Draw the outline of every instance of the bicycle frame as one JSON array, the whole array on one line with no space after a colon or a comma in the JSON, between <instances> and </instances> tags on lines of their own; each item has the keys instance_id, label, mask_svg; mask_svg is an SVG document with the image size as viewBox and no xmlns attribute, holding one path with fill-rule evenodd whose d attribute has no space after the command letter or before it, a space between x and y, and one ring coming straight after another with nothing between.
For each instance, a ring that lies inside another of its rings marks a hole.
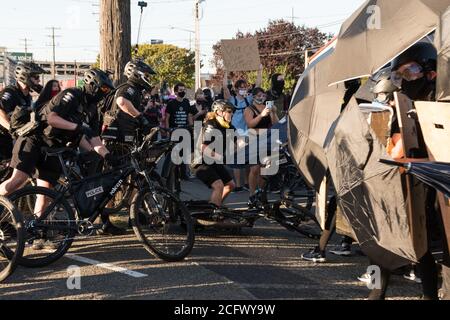
<instances>
[{"instance_id":1,"label":"bicycle frame","mask_svg":"<svg viewBox=\"0 0 450 320\"><path fill-rule=\"evenodd\" d=\"M79 212L79 205L76 198L74 196L76 188L87 181L97 177L99 178L114 173L118 174L115 185L109 190L105 190L102 196L104 198L99 203L93 212L95 212L86 220L93 224L95 220L99 217L103 210L119 191L121 187L125 182L128 177L134 173L137 173L143 176L153 194L155 191L154 187L147 170L142 170L137 159L136 155L141 151L148 139L145 139L144 142L140 148L136 148L131 154L131 164L123 165L108 172L103 173L96 176L87 177L80 180L74 181L69 173L62 154L57 155L65 177L67 184L63 186L54 202L46 208L42 215L34 221L34 227L48 227L50 226L40 222L47 220L46 219L50 213L60 201L68 196L73 200L76 212ZM140 190L144 187L138 179L135 180ZM71 226L67 227L61 227L61 229L65 230L69 228L76 228ZM51 229L60 229L58 226L53 226L52 224ZM87 221L83 219L80 219L80 221Z\"/></svg>"}]
</instances>

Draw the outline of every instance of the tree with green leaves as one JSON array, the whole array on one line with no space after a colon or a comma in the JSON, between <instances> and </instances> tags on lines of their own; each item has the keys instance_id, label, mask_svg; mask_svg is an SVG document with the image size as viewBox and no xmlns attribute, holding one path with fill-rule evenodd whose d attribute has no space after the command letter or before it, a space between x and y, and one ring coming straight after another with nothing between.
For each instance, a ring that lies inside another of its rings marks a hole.
<instances>
[{"instance_id":1,"label":"tree with green leaves","mask_svg":"<svg viewBox=\"0 0 450 320\"><path fill-rule=\"evenodd\" d=\"M161 84L165 81L171 88L178 82L183 82L188 88L192 88L194 85L195 63L195 54L189 50L172 45L164 44L153 45L149 44L141 44L138 49L137 56L142 58L158 73L155 76L155 82Z\"/></svg>"}]
</instances>

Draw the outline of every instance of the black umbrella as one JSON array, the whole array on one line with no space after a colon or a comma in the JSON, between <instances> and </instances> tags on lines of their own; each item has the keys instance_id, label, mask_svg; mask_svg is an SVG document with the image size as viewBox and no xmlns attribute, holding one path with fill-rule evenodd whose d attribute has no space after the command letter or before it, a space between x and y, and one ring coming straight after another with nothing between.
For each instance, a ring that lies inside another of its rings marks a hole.
<instances>
[{"instance_id":1,"label":"black umbrella","mask_svg":"<svg viewBox=\"0 0 450 320\"><path fill-rule=\"evenodd\" d=\"M330 128L339 115L341 110L342 100L345 93L345 86L342 84L330 87L329 84L328 75L334 67L329 62L333 52L332 44L328 49L307 68L300 79L296 88L289 112L289 122L288 126L289 144L291 154L296 164L307 182L319 190L326 173L328 165L325 153L323 146Z\"/></svg>"},{"instance_id":2,"label":"black umbrella","mask_svg":"<svg viewBox=\"0 0 450 320\"><path fill-rule=\"evenodd\" d=\"M446 197L450 198L450 163L432 162L405 163L401 163L393 161L383 159L379 161L385 164L393 165L405 168L409 174L414 176L425 184L434 188L438 191L443 193Z\"/></svg>"},{"instance_id":3,"label":"black umbrella","mask_svg":"<svg viewBox=\"0 0 450 320\"><path fill-rule=\"evenodd\" d=\"M406 199L404 198L401 175L398 169L380 163L379 159L388 157L385 147L381 144L365 118L354 98L343 112L333 128L333 134L326 145L326 151L330 172L342 212L350 224L363 252L378 265L393 270L418 260L423 256L424 252L422 247L415 248L412 238L408 217Z\"/></svg>"}]
</instances>

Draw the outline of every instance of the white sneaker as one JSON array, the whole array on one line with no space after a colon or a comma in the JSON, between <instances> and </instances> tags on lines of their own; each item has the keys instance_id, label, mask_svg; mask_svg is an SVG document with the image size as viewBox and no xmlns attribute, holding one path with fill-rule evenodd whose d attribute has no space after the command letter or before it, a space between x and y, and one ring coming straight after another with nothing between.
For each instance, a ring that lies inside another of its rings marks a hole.
<instances>
[{"instance_id":1,"label":"white sneaker","mask_svg":"<svg viewBox=\"0 0 450 320\"><path fill-rule=\"evenodd\" d=\"M342 245L333 250L330 250L330 253L340 256L345 256L347 257L352 255L351 246L351 245L343 243Z\"/></svg>"},{"instance_id":2,"label":"white sneaker","mask_svg":"<svg viewBox=\"0 0 450 320\"><path fill-rule=\"evenodd\" d=\"M411 281L415 282L419 284L423 283L422 282L421 278L418 277L414 272L414 271L409 272L411 273L407 273L403 275L404 278Z\"/></svg>"},{"instance_id":3,"label":"white sneaker","mask_svg":"<svg viewBox=\"0 0 450 320\"><path fill-rule=\"evenodd\" d=\"M358 277L358 280L362 282L367 284L371 283L372 279L371 275L367 273L364 273L364 274Z\"/></svg>"}]
</instances>

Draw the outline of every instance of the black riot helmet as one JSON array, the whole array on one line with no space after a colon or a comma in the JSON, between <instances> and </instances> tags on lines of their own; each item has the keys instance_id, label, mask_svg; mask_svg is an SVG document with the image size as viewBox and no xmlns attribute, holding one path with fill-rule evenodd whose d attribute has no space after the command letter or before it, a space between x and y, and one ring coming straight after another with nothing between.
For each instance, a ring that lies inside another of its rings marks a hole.
<instances>
[{"instance_id":1,"label":"black riot helmet","mask_svg":"<svg viewBox=\"0 0 450 320\"><path fill-rule=\"evenodd\" d=\"M400 91L400 89L392 80L392 70L390 67L381 70L370 79L374 84L370 89L374 95L376 101L383 103L387 103L392 100L393 100L395 92Z\"/></svg>"},{"instance_id":2,"label":"black riot helmet","mask_svg":"<svg viewBox=\"0 0 450 320\"><path fill-rule=\"evenodd\" d=\"M83 80L85 89L87 94L88 94L98 102L106 96L110 91L114 89L114 86L108 74L104 71L97 68L93 68L85 72Z\"/></svg>"},{"instance_id":3,"label":"black riot helmet","mask_svg":"<svg viewBox=\"0 0 450 320\"><path fill-rule=\"evenodd\" d=\"M141 59L133 59L132 61L128 62L125 68L124 74L131 82L139 85L147 90L151 90L152 86L150 76L156 74L152 67L147 64Z\"/></svg>"},{"instance_id":4,"label":"black riot helmet","mask_svg":"<svg viewBox=\"0 0 450 320\"><path fill-rule=\"evenodd\" d=\"M27 61L22 61L17 64L15 70L15 74L16 80L24 84L34 91L38 93L42 91L43 87L41 85L33 83L32 78L39 78L40 75L46 73L46 71L40 67L40 66L33 62Z\"/></svg>"},{"instance_id":5,"label":"black riot helmet","mask_svg":"<svg viewBox=\"0 0 450 320\"><path fill-rule=\"evenodd\" d=\"M392 71L396 71L403 65L411 62L415 62L419 64L423 67L425 71L435 71L437 62L437 50L433 44L426 42L419 42L407 50L395 59L392 63Z\"/></svg>"},{"instance_id":6,"label":"black riot helmet","mask_svg":"<svg viewBox=\"0 0 450 320\"><path fill-rule=\"evenodd\" d=\"M236 107L227 101L223 100L216 100L212 105L212 112L216 112L215 113L219 112L230 111L234 113L236 109Z\"/></svg>"}]
</instances>

